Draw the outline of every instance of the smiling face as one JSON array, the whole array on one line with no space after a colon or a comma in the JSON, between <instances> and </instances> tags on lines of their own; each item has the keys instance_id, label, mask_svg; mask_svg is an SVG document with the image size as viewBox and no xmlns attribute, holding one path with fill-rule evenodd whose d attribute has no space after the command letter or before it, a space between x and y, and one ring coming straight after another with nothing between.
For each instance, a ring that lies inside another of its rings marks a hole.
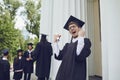
<instances>
[{"instance_id":1,"label":"smiling face","mask_svg":"<svg viewBox=\"0 0 120 80\"><path fill-rule=\"evenodd\" d=\"M70 34L71 34L73 38L77 38L80 30L81 28L75 23L73 22L69 24L69 29L68 27Z\"/></svg>"}]
</instances>

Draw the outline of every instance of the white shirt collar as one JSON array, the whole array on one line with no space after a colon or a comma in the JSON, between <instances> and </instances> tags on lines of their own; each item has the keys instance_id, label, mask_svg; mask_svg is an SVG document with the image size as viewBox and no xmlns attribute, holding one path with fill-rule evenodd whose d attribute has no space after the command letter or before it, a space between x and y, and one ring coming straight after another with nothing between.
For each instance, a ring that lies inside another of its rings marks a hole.
<instances>
[{"instance_id":1,"label":"white shirt collar","mask_svg":"<svg viewBox=\"0 0 120 80\"><path fill-rule=\"evenodd\" d=\"M19 56L19 60L20 59L23 57Z\"/></svg>"},{"instance_id":2,"label":"white shirt collar","mask_svg":"<svg viewBox=\"0 0 120 80\"><path fill-rule=\"evenodd\" d=\"M77 41L78 40L78 36L77 38L73 38L72 41L73 43Z\"/></svg>"},{"instance_id":3,"label":"white shirt collar","mask_svg":"<svg viewBox=\"0 0 120 80\"><path fill-rule=\"evenodd\" d=\"M80 39L84 39L84 37L76 37L78 38L73 38L72 41L73 43Z\"/></svg>"},{"instance_id":4,"label":"white shirt collar","mask_svg":"<svg viewBox=\"0 0 120 80\"><path fill-rule=\"evenodd\" d=\"M2 60L9 60L5 57L3 57Z\"/></svg>"},{"instance_id":5,"label":"white shirt collar","mask_svg":"<svg viewBox=\"0 0 120 80\"><path fill-rule=\"evenodd\" d=\"M28 50L29 54L30 53L34 50Z\"/></svg>"}]
</instances>

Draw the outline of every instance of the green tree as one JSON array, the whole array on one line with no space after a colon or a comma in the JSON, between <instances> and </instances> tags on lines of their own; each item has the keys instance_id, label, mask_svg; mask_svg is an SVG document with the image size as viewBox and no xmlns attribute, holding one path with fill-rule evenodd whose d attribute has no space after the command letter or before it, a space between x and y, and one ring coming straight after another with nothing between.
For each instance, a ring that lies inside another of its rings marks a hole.
<instances>
[{"instance_id":1,"label":"green tree","mask_svg":"<svg viewBox=\"0 0 120 80\"><path fill-rule=\"evenodd\" d=\"M38 0L38 2L36 5L35 2L32 0L27 0L26 5L25 3L25 7L27 11L26 12L29 22L26 22L27 26L26 24L26 28L28 31L29 32L33 34L35 34L39 39L39 35L40 23L40 11L41 3L40 5L41 1L42 0Z\"/></svg>"},{"instance_id":2,"label":"green tree","mask_svg":"<svg viewBox=\"0 0 120 80\"><path fill-rule=\"evenodd\" d=\"M1 15L0 18L0 51L5 48L9 48L10 49L11 57L13 53L13 56L16 52L16 51L20 45L19 44L19 40L20 36L19 35L21 34L20 31L14 28L14 24L11 18L9 11L6 10L4 15Z\"/></svg>"},{"instance_id":3,"label":"green tree","mask_svg":"<svg viewBox=\"0 0 120 80\"><path fill-rule=\"evenodd\" d=\"M41 0L38 0L38 4L37 5L32 1L34 0L26 0L26 1L25 5L22 5L24 4L19 1L21 0L3 0L4 2L4 4L1 4L0 2L0 51L5 48L9 48L10 50L10 56L12 56L16 55L16 50L19 48L25 49L26 47L26 45L30 39L26 40L24 40L23 36L22 36L20 31L14 28L14 23L15 25L14 19L16 15L16 12L20 6L24 6L26 9L26 12L20 14L26 14L28 19L28 22L26 24L26 28L28 31L29 32L33 34L37 35L38 38L34 39L36 40L36 43L39 37L40 20L40 10L39 12L41 5Z\"/></svg>"},{"instance_id":4,"label":"green tree","mask_svg":"<svg viewBox=\"0 0 120 80\"><path fill-rule=\"evenodd\" d=\"M5 9L8 10L13 21L14 19L16 14L15 14L17 9L23 4L18 0L4 0Z\"/></svg>"},{"instance_id":5,"label":"green tree","mask_svg":"<svg viewBox=\"0 0 120 80\"><path fill-rule=\"evenodd\" d=\"M15 55L16 55L16 50L23 45L20 44L21 39L23 39L24 42L23 36L22 36L20 31L14 28L14 26L15 22L13 22L17 8L19 7L19 5L15 5L14 2L17 0L4 0L4 4L0 4L0 53L1 55L1 51L5 48L9 48L10 50L10 55L11 57Z\"/></svg>"}]
</instances>

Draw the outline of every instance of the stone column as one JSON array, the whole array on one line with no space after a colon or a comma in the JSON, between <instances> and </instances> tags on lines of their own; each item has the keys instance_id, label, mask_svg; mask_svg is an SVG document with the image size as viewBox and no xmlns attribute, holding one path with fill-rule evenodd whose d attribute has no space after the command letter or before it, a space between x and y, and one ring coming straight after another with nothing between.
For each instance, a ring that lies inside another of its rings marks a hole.
<instances>
[{"instance_id":1,"label":"stone column","mask_svg":"<svg viewBox=\"0 0 120 80\"><path fill-rule=\"evenodd\" d=\"M103 80L120 80L120 61L119 63L120 57L120 35L119 37L120 31L120 9L119 11L120 7L120 0L100 0L100 4L101 20L101 29L102 35L101 33L102 37L102 64Z\"/></svg>"}]
</instances>

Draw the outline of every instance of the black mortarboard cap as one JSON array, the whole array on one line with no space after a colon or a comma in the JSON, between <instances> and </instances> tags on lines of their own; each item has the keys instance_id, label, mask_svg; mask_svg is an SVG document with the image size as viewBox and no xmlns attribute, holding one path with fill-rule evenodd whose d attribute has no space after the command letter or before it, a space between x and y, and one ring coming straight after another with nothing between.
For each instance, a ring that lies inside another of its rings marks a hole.
<instances>
[{"instance_id":1,"label":"black mortarboard cap","mask_svg":"<svg viewBox=\"0 0 120 80\"><path fill-rule=\"evenodd\" d=\"M46 38L47 36L47 34L41 34L41 38Z\"/></svg>"},{"instance_id":2,"label":"black mortarboard cap","mask_svg":"<svg viewBox=\"0 0 120 80\"><path fill-rule=\"evenodd\" d=\"M27 44L28 46L31 45L32 47L33 43L29 43Z\"/></svg>"},{"instance_id":3,"label":"black mortarboard cap","mask_svg":"<svg viewBox=\"0 0 120 80\"><path fill-rule=\"evenodd\" d=\"M3 51L2 49L2 53L5 55L8 55L9 51L9 49L5 49Z\"/></svg>"},{"instance_id":4,"label":"black mortarboard cap","mask_svg":"<svg viewBox=\"0 0 120 80\"><path fill-rule=\"evenodd\" d=\"M22 52L24 51L22 49L18 49L17 52L17 53Z\"/></svg>"},{"instance_id":5,"label":"black mortarboard cap","mask_svg":"<svg viewBox=\"0 0 120 80\"><path fill-rule=\"evenodd\" d=\"M69 23L73 22L77 24L79 28L80 27L81 27L86 23L84 22L81 20L80 20L77 18L71 15L66 23L64 27L64 29L69 30L68 26L69 28Z\"/></svg>"}]
</instances>

